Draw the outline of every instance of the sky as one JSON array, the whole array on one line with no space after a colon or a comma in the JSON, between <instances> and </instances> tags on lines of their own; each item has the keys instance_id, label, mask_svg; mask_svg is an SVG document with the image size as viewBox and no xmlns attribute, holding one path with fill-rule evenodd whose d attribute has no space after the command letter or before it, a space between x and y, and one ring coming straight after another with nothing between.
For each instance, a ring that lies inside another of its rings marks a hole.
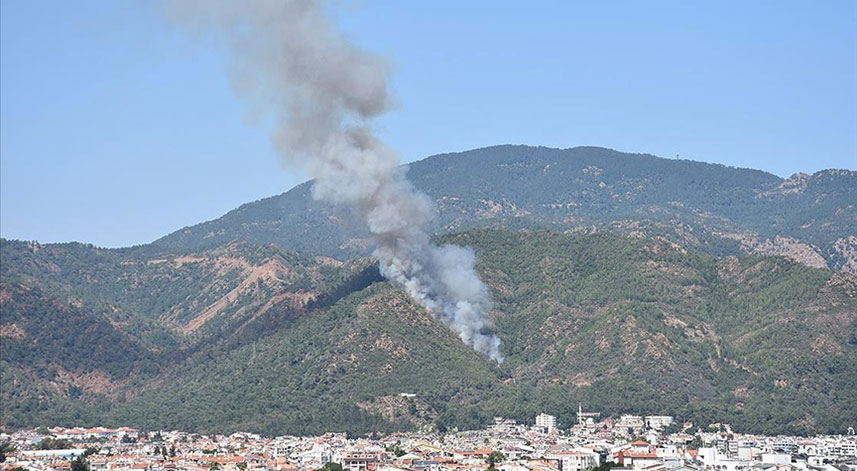
<instances>
[{"instance_id":1,"label":"sky","mask_svg":"<svg viewBox=\"0 0 857 471\"><path fill-rule=\"evenodd\" d=\"M781 177L828 168L857 168L857 1L572 2L338 0L330 8L334 23L350 40L389 59L393 66L392 88L399 107L375 122L380 134L408 163L431 155L500 144L525 144L564 148L589 145L766 170ZM272 149L265 124L235 97L227 77L228 51L216 40L194 36L164 21L156 2L97 0L66 2L42 0L5 0L0 3L0 236L47 242L79 241L110 247L147 243L182 227L218 217L241 204L284 192L306 178L299 169L285 167Z\"/></svg>"}]
</instances>

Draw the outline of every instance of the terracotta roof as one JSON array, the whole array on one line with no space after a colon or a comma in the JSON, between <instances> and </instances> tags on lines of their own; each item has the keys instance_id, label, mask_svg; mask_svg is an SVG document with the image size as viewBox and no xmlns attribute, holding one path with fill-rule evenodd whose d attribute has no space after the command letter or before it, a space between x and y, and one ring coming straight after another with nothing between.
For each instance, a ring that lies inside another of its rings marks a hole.
<instances>
[{"instance_id":1,"label":"terracotta roof","mask_svg":"<svg viewBox=\"0 0 857 471\"><path fill-rule=\"evenodd\" d=\"M637 453L633 452L629 452L624 456L630 457L635 459L652 458L657 458L657 456L655 452L643 452Z\"/></svg>"},{"instance_id":2,"label":"terracotta roof","mask_svg":"<svg viewBox=\"0 0 857 471\"><path fill-rule=\"evenodd\" d=\"M651 451L641 452L635 452L628 450L621 450L617 455L621 458L626 457L634 459L640 459L657 458L656 453Z\"/></svg>"}]
</instances>

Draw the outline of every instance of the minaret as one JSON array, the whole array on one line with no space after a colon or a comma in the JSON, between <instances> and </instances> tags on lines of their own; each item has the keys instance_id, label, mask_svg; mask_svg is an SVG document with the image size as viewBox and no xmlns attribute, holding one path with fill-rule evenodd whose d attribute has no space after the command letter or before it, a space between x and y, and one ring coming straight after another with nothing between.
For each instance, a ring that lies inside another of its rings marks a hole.
<instances>
[{"instance_id":1,"label":"minaret","mask_svg":"<svg viewBox=\"0 0 857 471\"><path fill-rule=\"evenodd\" d=\"M578 424L582 424L582 406L580 402L579 401L577 418L578 420Z\"/></svg>"}]
</instances>

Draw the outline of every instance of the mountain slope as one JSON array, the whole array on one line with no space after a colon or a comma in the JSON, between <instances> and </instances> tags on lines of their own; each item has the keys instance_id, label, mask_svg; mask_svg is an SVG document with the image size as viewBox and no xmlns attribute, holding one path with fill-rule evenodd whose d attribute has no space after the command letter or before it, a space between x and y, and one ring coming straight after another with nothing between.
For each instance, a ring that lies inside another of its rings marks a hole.
<instances>
[{"instance_id":1,"label":"mountain slope","mask_svg":"<svg viewBox=\"0 0 857 471\"><path fill-rule=\"evenodd\" d=\"M0 240L0 338L2 342L0 399L4 405L0 424L13 426L60 423L98 423L105 411L150 387L159 375L195 357L220 355L285 326L311 310L331 304L348 293L380 279L377 269L364 259L344 263L325 257L309 257L271 247L245 243L233 243L203 251L172 253L146 247L130 249L107 250L81 244L40 244Z\"/></svg>"},{"instance_id":2,"label":"mountain slope","mask_svg":"<svg viewBox=\"0 0 857 471\"><path fill-rule=\"evenodd\" d=\"M490 227L565 230L610 230L624 234L665 237L689 249L715 254L760 253L786 255L810 266L827 266L857 271L857 173L846 170L821 171L811 176L798 173L787 181L765 172L683 160L664 159L644 154L629 154L596 147L561 149L520 146L498 146L458 153L433 156L408 166L410 179L437 202L439 213L437 231L442 234L477 227ZM244 205L218 219L182 229L154 242L156 246L179 248L205 247L235 240L250 240L300 251L342 257L366 254L370 245L362 225L345 212L311 199L309 182L283 194Z\"/></svg>"},{"instance_id":3,"label":"mountain slope","mask_svg":"<svg viewBox=\"0 0 857 471\"><path fill-rule=\"evenodd\" d=\"M119 423L134 423L149 427L174 427L210 431L239 430L263 430L267 433L320 433L333 430L355 432L397 430L432 423L434 412L419 414L417 410L426 410L424 398L461 404L469 401L468 395L491 386L496 379L491 366L461 342L447 329L386 284L380 284L355 293L332 306L299 319L291 326L222 356L195 358L164 379L161 385L122 407L112 416ZM397 397L401 393L417 393L420 399L410 401L414 411L400 410L398 415L384 416L378 409L384 402Z\"/></svg>"},{"instance_id":4,"label":"mountain slope","mask_svg":"<svg viewBox=\"0 0 857 471\"><path fill-rule=\"evenodd\" d=\"M717 257L689 254L663 241L629 239L609 234L575 235L544 232L529 233L483 230L448 236L443 240L473 246L479 255L479 269L493 291L497 308L491 313L508 359L500 368L477 355L388 283L376 283L274 330L256 341L222 355L196 356L158 381L156 385L116 410L115 421L151 426L164 420L169 426L209 430L219 427L281 433L406 428L432 423L448 426L476 426L499 414L527 420L540 411L551 411L570 424L579 401L605 413L669 413L701 424L724 420L746 431L802 433L843 430L857 411L857 280L850 274L810 268L779 257ZM418 394L413 403L395 398L401 392Z\"/></svg>"},{"instance_id":5,"label":"mountain slope","mask_svg":"<svg viewBox=\"0 0 857 471\"><path fill-rule=\"evenodd\" d=\"M517 233L486 231L451 236L446 239L478 249L481 271L493 290L497 304L497 328L507 347L507 364L515 378L528 378L538 391L551 391L549 398L574 396L575 400L552 406L571 421L577 399L611 413L669 411L687 418L730 421L744 429L790 431L828 428L841 430L857 409L857 395L853 394L857 372L857 279L852 275L808 268L781 258L759 257L714 257L684 253L665 242L623 239L609 234L574 236L552 233Z\"/></svg>"},{"instance_id":6,"label":"mountain slope","mask_svg":"<svg viewBox=\"0 0 857 471\"><path fill-rule=\"evenodd\" d=\"M167 251L154 247L141 247L129 249L104 249L82 244L39 244L2 240L0 246L2 283L13 281L38 288L99 314L156 351L190 347L219 339L225 333L231 333L261 319L276 305L281 312L285 307L291 313L304 312L307 305L367 267L368 261L341 262L327 257L311 257L269 246L236 242L205 250L189 251Z\"/></svg>"},{"instance_id":7,"label":"mountain slope","mask_svg":"<svg viewBox=\"0 0 857 471\"><path fill-rule=\"evenodd\" d=\"M32 423L34 419L49 422L77 422L94 420L100 410L110 403L122 389L138 386L155 376L161 370L161 363L156 355L141 346L102 317L60 300L53 299L42 290L4 281L0 287L0 373L2 377L2 424L16 426Z\"/></svg>"}]
</instances>

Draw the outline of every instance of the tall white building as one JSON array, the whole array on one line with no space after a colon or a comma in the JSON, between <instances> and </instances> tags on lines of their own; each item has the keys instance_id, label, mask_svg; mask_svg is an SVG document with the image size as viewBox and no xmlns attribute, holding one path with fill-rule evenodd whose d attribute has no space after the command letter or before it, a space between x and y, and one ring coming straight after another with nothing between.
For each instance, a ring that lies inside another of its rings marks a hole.
<instances>
[{"instance_id":1,"label":"tall white building","mask_svg":"<svg viewBox=\"0 0 857 471\"><path fill-rule=\"evenodd\" d=\"M552 433L556 428L556 417L542 413L536 416L536 426L540 427L545 429L547 433Z\"/></svg>"}]
</instances>

